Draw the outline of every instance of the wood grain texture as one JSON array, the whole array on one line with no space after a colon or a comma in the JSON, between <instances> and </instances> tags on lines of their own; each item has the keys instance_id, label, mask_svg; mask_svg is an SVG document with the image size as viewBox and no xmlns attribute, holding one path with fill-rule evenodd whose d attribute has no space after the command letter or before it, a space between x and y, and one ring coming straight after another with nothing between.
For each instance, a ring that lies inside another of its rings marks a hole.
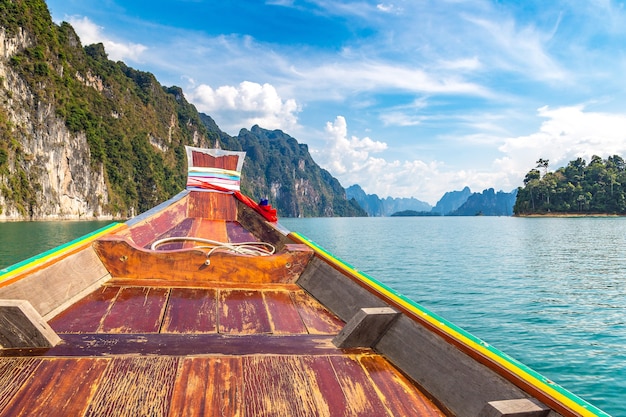
<instances>
[{"instance_id":1,"label":"wood grain texture","mask_svg":"<svg viewBox=\"0 0 626 417\"><path fill-rule=\"evenodd\" d=\"M123 230L115 235L129 237L139 247L145 247L152 243L155 239L155 237L160 235L173 228L187 218L188 202L188 196L167 207L167 209L148 217L142 221L132 225L130 228Z\"/></svg>"},{"instance_id":2,"label":"wood grain texture","mask_svg":"<svg viewBox=\"0 0 626 417\"><path fill-rule=\"evenodd\" d=\"M271 326L273 334L307 334L307 329L303 322L293 301L291 292L285 291L275 291L267 290L262 292L269 316Z\"/></svg>"},{"instance_id":3,"label":"wood grain texture","mask_svg":"<svg viewBox=\"0 0 626 417\"><path fill-rule=\"evenodd\" d=\"M303 291L298 291L293 293L293 297L298 310L299 314L307 328L308 332L312 334L336 334L344 327L344 322L329 311L316 300Z\"/></svg>"},{"instance_id":4,"label":"wood grain texture","mask_svg":"<svg viewBox=\"0 0 626 417\"><path fill-rule=\"evenodd\" d=\"M149 416L154 417L167 416L178 364L178 358L172 357L146 357L134 358L116 358L111 360L104 373L102 380L86 412L85 417L105 416L109 417L118 416Z\"/></svg>"},{"instance_id":5,"label":"wood grain texture","mask_svg":"<svg viewBox=\"0 0 626 417\"><path fill-rule=\"evenodd\" d=\"M250 356L244 358L244 391L246 395L245 416L328 416L329 410L320 409L317 404L316 397L310 383L311 372L298 356Z\"/></svg>"},{"instance_id":6,"label":"wood grain texture","mask_svg":"<svg viewBox=\"0 0 626 417\"><path fill-rule=\"evenodd\" d=\"M55 345L61 341L54 331L32 306L28 300L0 300L0 348L33 348L50 347Z\"/></svg>"},{"instance_id":7,"label":"wood grain texture","mask_svg":"<svg viewBox=\"0 0 626 417\"><path fill-rule=\"evenodd\" d=\"M98 331L108 333L155 333L159 331L169 290L164 288L136 287L127 287L120 290L102 324Z\"/></svg>"},{"instance_id":8,"label":"wood grain texture","mask_svg":"<svg viewBox=\"0 0 626 417\"><path fill-rule=\"evenodd\" d=\"M236 290L220 290L218 295L219 309L218 315L219 329L219 333L236 334L247 334L270 333L272 329L269 323L268 315L261 292L256 291Z\"/></svg>"},{"instance_id":9,"label":"wood grain texture","mask_svg":"<svg viewBox=\"0 0 626 417\"><path fill-rule=\"evenodd\" d=\"M80 293L85 289L107 277L108 272L90 246L46 266L46 268L35 271L11 284L0 288L0 299L21 299L28 300L41 316L45 316L52 311L65 304L67 300Z\"/></svg>"},{"instance_id":10,"label":"wood grain texture","mask_svg":"<svg viewBox=\"0 0 626 417\"><path fill-rule=\"evenodd\" d=\"M413 415L427 417L443 417L446 415L438 409L426 395L425 395L406 377L381 356L377 355L365 355L360 358L360 363L366 370L372 380L376 385L382 399L388 410L389 409L392 415L405 416Z\"/></svg>"},{"instance_id":11,"label":"wood grain texture","mask_svg":"<svg viewBox=\"0 0 626 417\"><path fill-rule=\"evenodd\" d=\"M205 264L207 258L204 250L152 251L139 248L122 238L109 237L94 242L94 248L111 275L116 278L182 280L192 282L201 282L280 283L292 283L296 281L313 256L313 252L302 245L291 246L290 250L269 256L252 256L216 251L210 256L210 265Z\"/></svg>"},{"instance_id":12,"label":"wood grain texture","mask_svg":"<svg viewBox=\"0 0 626 417\"><path fill-rule=\"evenodd\" d=\"M183 288L172 288L170 294L161 330L162 333L215 333L217 330L217 291L213 289Z\"/></svg>"},{"instance_id":13,"label":"wood grain texture","mask_svg":"<svg viewBox=\"0 0 626 417\"><path fill-rule=\"evenodd\" d=\"M237 217L237 200L231 194L227 194L216 192L204 192L198 191L190 193L189 200L188 217L193 217L206 218L215 220L234 221Z\"/></svg>"},{"instance_id":14,"label":"wood grain texture","mask_svg":"<svg viewBox=\"0 0 626 417\"><path fill-rule=\"evenodd\" d=\"M278 251L282 250L283 246L289 243L293 243L293 241L280 232L272 223L268 222L258 213L253 209L245 205L244 203L237 201L238 207L238 215L236 220L246 229L256 236L261 241L270 243L276 247Z\"/></svg>"},{"instance_id":15,"label":"wood grain texture","mask_svg":"<svg viewBox=\"0 0 626 417\"><path fill-rule=\"evenodd\" d=\"M35 370L41 361L40 359L30 358L4 358L0 360L0 412L5 409L9 402Z\"/></svg>"},{"instance_id":16,"label":"wood grain texture","mask_svg":"<svg viewBox=\"0 0 626 417\"><path fill-rule=\"evenodd\" d=\"M353 354L365 352L363 349L338 349L332 343L332 337L320 335L299 335L277 336L266 334L241 335L205 334L94 334L72 334L62 334L63 343L48 349L22 349L0 350L0 357L32 356L45 357L103 357L133 355L189 356L198 355L308 355Z\"/></svg>"},{"instance_id":17,"label":"wood grain texture","mask_svg":"<svg viewBox=\"0 0 626 417\"><path fill-rule=\"evenodd\" d=\"M100 327L102 322L120 289L119 287L114 287L104 286L93 292L66 310L49 321L50 326L58 333L92 333L97 331Z\"/></svg>"},{"instance_id":18,"label":"wood grain texture","mask_svg":"<svg viewBox=\"0 0 626 417\"><path fill-rule=\"evenodd\" d=\"M335 371L330 361L328 356L300 356L300 360L309 375L312 395L314 396L319 414L322 415L329 415L335 417L349 417L353 415L349 404L349 400L346 396L336 376Z\"/></svg>"},{"instance_id":19,"label":"wood grain texture","mask_svg":"<svg viewBox=\"0 0 626 417\"><path fill-rule=\"evenodd\" d=\"M255 242L260 240L256 236L246 229L238 222L226 222L226 226L228 238L230 242L234 243L251 242Z\"/></svg>"},{"instance_id":20,"label":"wood grain texture","mask_svg":"<svg viewBox=\"0 0 626 417\"><path fill-rule=\"evenodd\" d=\"M229 238L227 230L227 222L224 221L203 219L196 219L194 226L190 232L190 236L213 240L221 242L229 243Z\"/></svg>"},{"instance_id":21,"label":"wood grain texture","mask_svg":"<svg viewBox=\"0 0 626 417\"><path fill-rule=\"evenodd\" d=\"M332 364L339 383L347 399L348 415L355 416L369 416L374 417L392 415L386 407L378 395L378 391L375 386L358 361L354 356L331 356L330 360Z\"/></svg>"},{"instance_id":22,"label":"wood grain texture","mask_svg":"<svg viewBox=\"0 0 626 417\"><path fill-rule=\"evenodd\" d=\"M221 289L237 289L254 290L273 289L291 291L296 291L301 289L297 284L284 283L241 283L219 282L194 282L175 280L153 279L128 279L124 278L120 279L112 278L105 283L109 286L137 286L169 288L198 288Z\"/></svg>"},{"instance_id":23,"label":"wood grain texture","mask_svg":"<svg viewBox=\"0 0 626 417\"><path fill-rule=\"evenodd\" d=\"M78 358L56 358L52 359L41 360L38 367L24 383L17 393L1 412L0 416L82 416L90 403L91 399L109 361L108 359Z\"/></svg>"},{"instance_id":24,"label":"wood grain texture","mask_svg":"<svg viewBox=\"0 0 626 417\"><path fill-rule=\"evenodd\" d=\"M238 417L243 415L242 407L243 401L243 375L241 358L229 357L211 357L209 358L188 358L181 360L175 384L169 413L169 417L202 417L209 416Z\"/></svg>"},{"instance_id":25,"label":"wood grain texture","mask_svg":"<svg viewBox=\"0 0 626 417\"><path fill-rule=\"evenodd\" d=\"M194 225L194 219L190 218L186 218L176 225L163 233L154 237L149 243L144 246L145 249L150 249L151 245L158 240L175 237L186 237L192 235L191 231ZM193 246L193 244L189 242L179 241L169 243L165 243L159 246L159 250L167 251L168 250L175 250Z\"/></svg>"}]
</instances>

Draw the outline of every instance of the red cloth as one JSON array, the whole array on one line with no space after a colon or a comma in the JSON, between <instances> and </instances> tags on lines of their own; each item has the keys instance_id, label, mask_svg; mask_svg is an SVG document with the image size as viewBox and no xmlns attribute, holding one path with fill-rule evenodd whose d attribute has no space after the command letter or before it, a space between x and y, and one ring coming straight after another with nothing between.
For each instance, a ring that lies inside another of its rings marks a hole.
<instances>
[{"instance_id":1,"label":"red cloth","mask_svg":"<svg viewBox=\"0 0 626 417\"><path fill-rule=\"evenodd\" d=\"M222 187L212 184L207 183L203 183L201 187L206 189L210 189L223 192L232 193L240 201L249 207L253 209L267 220L271 222L276 222L278 219L277 214L277 210L270 205L260 205L254 201L250 198L244 195L239 191L232 191Z\"/></svg>"}]
</instances>

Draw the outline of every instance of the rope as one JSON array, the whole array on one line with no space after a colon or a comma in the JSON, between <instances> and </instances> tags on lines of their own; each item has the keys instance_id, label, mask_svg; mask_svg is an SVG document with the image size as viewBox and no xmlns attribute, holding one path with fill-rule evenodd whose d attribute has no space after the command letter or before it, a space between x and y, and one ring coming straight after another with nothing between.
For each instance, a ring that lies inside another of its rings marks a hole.
<instances>
[{"instance_id":1,"label":"rope","mask_svg":"<svg viewBox=\"0 0 626 417\"><path fill-rule=\"evenodd\" d=\"M173 242L188 241L197 242L205 244L201 246L194 246L194 249L210 249L206 254L207 258L204 265L210 265L210 261L209 258L212 253L218 250L223 250L233 253L254 256L269 256L274 254L276 249L273 245L263 242L252 242L230 243L222 242L208 239L193 237L170 237L155 241L151 246L151 250L157 250L158 247L164 244Z\"/></svg>"}]
</instances>

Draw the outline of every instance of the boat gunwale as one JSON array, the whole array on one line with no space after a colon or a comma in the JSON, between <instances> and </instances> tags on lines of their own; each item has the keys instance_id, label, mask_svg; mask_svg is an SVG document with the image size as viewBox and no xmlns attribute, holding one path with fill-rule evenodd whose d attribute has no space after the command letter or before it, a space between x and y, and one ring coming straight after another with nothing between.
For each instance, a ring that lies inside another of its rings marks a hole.
<instances>
[{"instance_id":1,"label":"boat gunwale","mask_svg":"<svg viewBox=\"0 0 626 417\"><path fill-rule=\"evenodd\" d=\"M291 231L288 236L295 241L303 243L312 248L319 257L363 288L398 308L410 318L418 322L479 362L493 370L510 382L527 392L531 393L558 411L568 416L589 416L610 417L610 415L519 361L444 318L431 311L339 258L312 240L297 232Z\"/></svg>"},{"instance_id":2,"label":"boat gunwale","mask_svg":"<svg viewBox=\"0 0 626 417\"><path fill-rule=\"evenodd\" d=\"M551 407L567 416L610 416L601 410L520 362L422 306L339 258L316 243L300 234L286 229L278 223L265 221L275 231L297 243L302 243L308 246L323 260L347 277L376 296L401 310L407 316L425 327L479 362L493 370L510 382L537 397ZM86 248L95 240L108 234L112 235L124 228L129 228L161 212L191 193L185 189L173 197L145 212L123 223L114 222L95 231L8 267L0 271L0 287L4 287Z\"/></svg>"},{"instance_id":3,"label":"boat gunwale","mask_svg":"<svg viewBox=\"0 0 626 417\"><path fill-rule=\"evenodd\" d=\"M101 237L115 232L125 227L125 223L113 222L109 224L82 236L21 261L0 270L0 288L15 282L37 271L45 268L52 264L62 260L86 248L94 241Z\"/></svg>"}]
</instances>

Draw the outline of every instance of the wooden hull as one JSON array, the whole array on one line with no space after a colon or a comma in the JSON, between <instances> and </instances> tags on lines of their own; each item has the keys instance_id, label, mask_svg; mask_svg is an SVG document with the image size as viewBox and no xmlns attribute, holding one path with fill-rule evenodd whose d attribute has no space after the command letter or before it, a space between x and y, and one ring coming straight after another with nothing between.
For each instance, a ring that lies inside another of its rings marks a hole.
<instances>
[{"instance_id":1,"label":"wooden hull","mask_svg":"<svg viewBox=\"0 0 626 417\"><path fill-rule=\"evenodd\" d=\"M26 415L277 416L503 416L515 409L518 416L602 416L606 414L475 337L345 263L307 239L263 218L257 211L228 194L186 191L133 220L115 225L0 273L0 354L0 416ZM207 250L186 242L164 245L163 250L150 248L155 241L170 237L196 237L234 243L254 240L272 244L277 252L269 257L216 252L207 257Z\"/></svg>"}]
</instances>

